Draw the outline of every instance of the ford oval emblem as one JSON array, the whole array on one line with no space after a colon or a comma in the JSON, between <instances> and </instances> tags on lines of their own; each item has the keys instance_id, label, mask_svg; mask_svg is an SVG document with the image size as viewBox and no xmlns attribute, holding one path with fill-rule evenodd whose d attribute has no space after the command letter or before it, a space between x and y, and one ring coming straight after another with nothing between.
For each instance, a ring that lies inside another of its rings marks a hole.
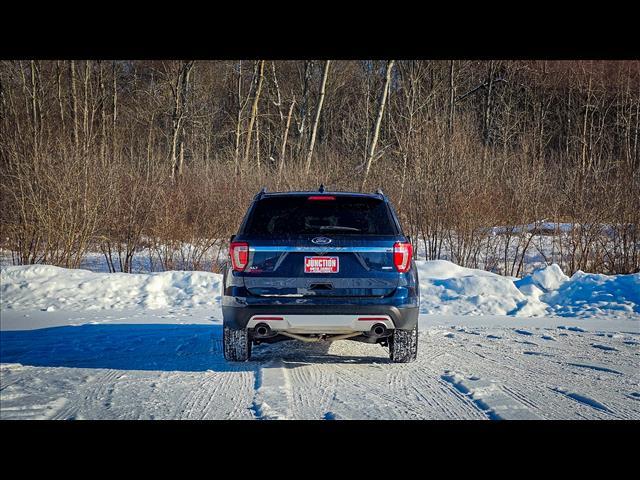
<instances>
[{"instance_id":1,"label":"ford oval emblem","mask_svg":"<svg viewBox=\"0 0 640 480\"><path fill-rule=\"evenodd\" d=\"M332 242L332 239L331 239L327 237L316 237L312 239L312 243L320 245L326 245Z\"/></svg>"}]
</instances>

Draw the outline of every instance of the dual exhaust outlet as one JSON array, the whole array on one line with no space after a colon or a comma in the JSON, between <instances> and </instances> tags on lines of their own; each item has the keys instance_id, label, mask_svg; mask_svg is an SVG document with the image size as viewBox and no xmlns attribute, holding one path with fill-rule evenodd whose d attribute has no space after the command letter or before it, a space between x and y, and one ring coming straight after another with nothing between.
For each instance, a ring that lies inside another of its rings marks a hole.
<instances>
[{"instance_id":1,"label":"dual exhaust outlet","mask_svg":"<svg viewBox=\"0 0 640 480\"><path fill-rule=\"evenodd\" d=\"M269 325L265 323L259 323L254 327L254 331L253 333L255 338L266 338L270 337L274 335Z\"/></svg>"},{"instance_id":2,"label":"dual exhaust outlet","mask_svg":"<svg viewBox=\"0 0 640 480\"><path fill-rule=\"evenodd\" d=\"M384 324L380 323L375 323L372 327L370 331L368 332L368 336L370 336L374 338L380 338L388 336L389 334L388 330Z\"/></svg>"},{"instance_id":3,"label":"dual exhaust outlet","mask_svg":"<svg viewBox=\"0 0 640 480\"><path fill-rule=\"evenodd\" d=\"M268 324L264 323L259 323L254 327L253 334L254 338L259 339L272 337L278 334L274 333ZM389 332L385 325L381 323L375 323L368 332L362 332L370 337L376 338L380 338L388 336Z\"/></svg>"}]
</instances>

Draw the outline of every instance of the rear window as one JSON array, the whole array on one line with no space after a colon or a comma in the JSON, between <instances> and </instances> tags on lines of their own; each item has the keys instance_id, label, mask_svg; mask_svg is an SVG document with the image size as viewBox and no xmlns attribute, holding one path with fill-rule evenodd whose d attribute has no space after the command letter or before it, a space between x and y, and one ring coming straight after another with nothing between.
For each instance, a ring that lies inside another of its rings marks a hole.
<instances>
[{"instance_id":1,"label":"rear window","mask_svg":"<svg viewBox=\"0 0 640 480\"><path fill-rule=\"evenodd\" d=\"M369 235L396 235L396 231L385 203L380 199L360 197L336 196L334 200L309 200L307 196L268 197L258 201L244 229L244 234L258 236L312 234Z\"/></svg>"}]
</instances>

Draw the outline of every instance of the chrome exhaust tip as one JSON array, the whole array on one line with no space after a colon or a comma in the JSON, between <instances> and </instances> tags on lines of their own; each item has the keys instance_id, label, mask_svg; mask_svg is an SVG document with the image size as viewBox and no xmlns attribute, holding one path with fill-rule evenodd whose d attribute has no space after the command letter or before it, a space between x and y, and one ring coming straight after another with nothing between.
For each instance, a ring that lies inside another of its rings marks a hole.
<instances>
[{"instance_id":1,"label":"chrome exhaust tip","mask_svg":"<svg viewBox=\"0 0 640 480\"><path fill-rule=\"evenodd\" d=\"M383 337L388 336L388 331L385 325L381 323L378 323L373 325L370 331L370 335L376 338L380 338Z\"/></svg>"},{"instance_id":2,"label":"chrome exhaust tip","mask_svg":"<svg viewBox=\"0 0 640 480\"><path fill-rule=\"evenodd\" d=\"M258 323L254 328L254 337L257 338L263 338L271 336L272 331L268 324L264 323Z\"/></svg>"}]
</instances>

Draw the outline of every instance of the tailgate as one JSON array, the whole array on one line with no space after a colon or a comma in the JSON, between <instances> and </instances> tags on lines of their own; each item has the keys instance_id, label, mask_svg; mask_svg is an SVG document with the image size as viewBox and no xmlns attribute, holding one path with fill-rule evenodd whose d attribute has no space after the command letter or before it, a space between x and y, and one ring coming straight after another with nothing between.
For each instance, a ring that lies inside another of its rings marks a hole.
<instances>
[{"instance_id":1,"label":"tailgate","mask_svg":"<svg viewBox=\"0 0 640 480\"><path fill-rule=\"evenodd\" d=\"M333 241L331 246L317 246L308 239L287 245L274 242L249 242L249 263L242 275L245 286L252 294L264 296L295 296L354 297L383 296L391 294L398 287L399 276L393 265L393 249L394 239L359 242L351 240Z\"/></svg>"}]
</instances>

